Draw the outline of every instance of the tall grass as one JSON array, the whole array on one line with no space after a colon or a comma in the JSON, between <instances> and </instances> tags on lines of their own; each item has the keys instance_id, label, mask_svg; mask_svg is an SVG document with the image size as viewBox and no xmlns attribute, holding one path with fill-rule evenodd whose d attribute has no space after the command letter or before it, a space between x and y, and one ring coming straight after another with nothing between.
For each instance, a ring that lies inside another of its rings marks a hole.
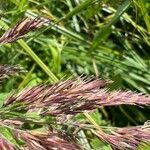
<instances>
[{"instance_id":1,"label":"tall grass","mask_svg":"<svg viewBox=\"0 0 150 150\"><path fill-rule=\"evenodd\" d=\"M147 95L150 91L149 54L150 40L149 42L150 26L149 18L150 2L143 0L129 0L109 1L105 0L101 1L95 0L72 0L52 1L44 0L39 1L29 0L13 0L5 2L1 1L0 6L1 21L0 19L1 32L0 61L1 64L5 64L3 69L8 71L2 71L2 79L15 72L21 70L17 67L8 67L7 65L19 65L23 67L26 72L20 73L17 78L12 77L7 81L1 83L0 103L2 107L0 111L4 114L1 121L1 131L3 131L0 138L2 145L9 149L18 148L26 143L31 148L38 144L37 149L42 149L46 142L51 141L49 149L57 143L58 145L70 149L78 149L82 148L91 149L137 149L146 143L141 143L149 140L148 122L144 126L129 128L125 126L132 125L142 125L145 121L149 120L149 107L140 108L136 106L103 107L108 106L124 104L139 105L149 105L149 97L137 94L137 92ZM114 82L109 85L107 89L100 90L90 88L95 84L99 87L101 82L106 80L86 81L83 86L82 83L76 84L75 81L70 80L59 84L56 82L68 79L72 76L79 76L81 75L93 75L105 79L110 79ZM47 127L57 131L57 133L50 132L43 134ZM59 93L62 101L58 103L53 103ZM42 28L38 28L42 24L35 22L39 19L45 19ZM72 90L78 93L65 96L66 92ZM120 89L137 91L135 93L126 91L122 92ZM81 112L95 109L90 114ZM25 35L27 32L37 28L39 29ZM28 24L21 23L23 17ZM90 85L89 93L85 89ZM75 140L79 139L78 144L75 144ZM69 89L71 85L76 89ZM67 135L67 139L65 139L63 134ZM116 128L107 126L119 126ZM54 137L58 137L56 142ZM51 88L50 83L54 84ZM9 101L8 105L5 100ZM45 106L45 110L41 109ZM77 131L73 130L77 127ZM27 130L26 134L23 130ZM43 139L43 143L39 142ZM34 129L36 132L32 133ZM107 145L108 142L111 146ZM119 128L120 126L125 128ZM106 143L100 142L105 141Z\"/></svg>"}]
</instances>

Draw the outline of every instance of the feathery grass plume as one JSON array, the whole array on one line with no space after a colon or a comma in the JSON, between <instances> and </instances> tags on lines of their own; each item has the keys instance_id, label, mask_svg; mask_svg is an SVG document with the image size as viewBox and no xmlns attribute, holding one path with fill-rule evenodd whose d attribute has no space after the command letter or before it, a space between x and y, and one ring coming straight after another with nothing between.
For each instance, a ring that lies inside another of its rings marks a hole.
<instances>
[{"instance_id":1,"label":"feathery grass plume","mask_svg":"<svg viewBox=\"0 0 150 150\"><path fill-rule=\"evenodd\" d=\"M114 149L121 150L136 150L139 146L140 145L149 144L150 140L150 126L148 126L146 127L145 125L143 126L130 127L120 128L110 128L108 132L107 130L107 134L106 131L98 130L96 131L92 130L92 132L96 135L102 140L106 142L111 145Z\"/></svg>"},{"instance_id":2,"label":"feathery grass plume","mask_svg":"<svg viewBox=\"0 0 150 150\"><path fill-rule=\"evenodd\" d=\"M0 150L15 150L15 148L6 140L0 135Z\"/></svg>"},{"instance_id":3,"label":"feathery grass plume","mask_svg":"<svg viewBox=\"0 0 150 150\"><path fill-rule=\"evenodd\" d=\"M32 87L22 91L19 94L10 96L6 101L6 102L4 106L17 103L24 103L19 108L23 107L27 110L32 109L45 108L41 110L41 114L44 115L49 114L53 115L66 114L74 114L87 110L92 110L99 107L104 106L109 106L125 104L136 105L149 105L150 103L150 96L134 93L130 91L121 91L107 92L106 90L102 89L108 82L108 81L98 79L92 80L86 79L88 80L82 80L72 79L74 80L70 80L62 82L52 85L41 85Z\"/></svg>"},{"instance_id":4,"label":"feathery grass plume","mask_svg":"<svg viewBox=\"0 0 150 150\"><path fill-rule=\"evenodd\" d=\"M12 119L5 119L1 120L0 118L0 125L3 126L4 125L13 127L17 128L21 128L24 122L18 120Z\"/></svg>"},{"instance_id":5,"label":"feathery grass plume","mask_svg":"<svg viewBox=\"0 0 150 150\"><path fill-rule=\"evenodd\" d=\"M15 120L1 120L0 122L0 126L8 128L11 132L11 134L12 138L17 142L12 146L13 145L9 145L11 146L17 147L18 150L33 150L31 149L38 150L52 150L56 149L61 150L80 150L82 149L81 145L80 145L76 142L76 138L73 136L69 135L66 133L60 131L58 132L53 130L53 131L48 130L50 129L44 128L43 127L43 132L39 130L24 130L20 127L18 125L22 124L22 122ZM6 140L2 143L6 142L5 146L8 143L8 144L10 143L6 141L8 140ZM0 148L3 146L1 143ZM13 150L15 149L11 149L9 150ZM21 145L20 143L21 140ZM10 149L5 149L8 150ZM16 124L17 122L17 126ZM1 140L1 136L0 139Z\"/></svg>"},{"instance_id":6,"label":"feathery grass plume","mask_svg":"<svg viewBox=\"0 0 150 150\"><path fill-rule=\"evenodd\" d=\"M86 101L83 98L88 94L93 94L99 91L99 88L101 88L105 86L106 84L110 82L111 81L107 81L98 79L93 80L89 79L81 80L82 79L76 80L78 79L71 79L73 80L69 80L62 82L57 83L53 85L40 85L32 87L22 91L17 95L13 95L9 97L6 101L5 105L11 104L14 103L19 103L24 102L22 103L27 104L28 109L35 108L43 107L45 108L52 109L52 114L56 114L54 112L56 111L57 113L57 107L60 107L60 110L58 110L63 112L66 113L68 113L65 110L66 106L69 112L69 108L70 110L72 106L76 107L80 107L76 105L79 105L81 102L81 104ZM72 114L74 110L75 112L75 109L72 109Z\"/></svg>"},{"instance_id":7,"label":"feathery grass plume","mask_svg":"<svg viewBox=\"0 0 150 150\"><path fill-rule=\"evenodd\" d=\"M24 69L17 65L15 66L4 65L0 65L0 81L4 79L5 78L6 78L11 75L16 74L18 72L22 72L23 70Z\"/></svg>"},{"instance_id":8,"label":"feathery grass plume","mask_svg":"<svg viewBox=\"0 0 150 150\"><path fill-rule=\"evenodd\" d=\"M8 43L16 41L16 40L21 38L26 34L31 31L36 29L39 28L44 25L44 24L49 22L49 20L42 18L37 18L33 19L27 18L25 18L23 19L17 23L14 27L5 32L0 39L0 43Z\"/></svg>"},{"instance_id":9,"label":"feathery grass plume","mask_svg":"<svg viewBox=\"0 0 150 150\"><path fill-rule=\"evenodd\" d=\"M67 134L65 137L57 133L50 132L48 133L43 133L35 132L35 131L31 133L32 132L20 132L16 131L15 133L14 131L14 135L16 139L20 139L24 141L25 141L25 145L23 146L24 150L33 150L31 149L38 150L69 150L81 150L81 148L76 144L72 141L71 140L71 139L67 137Z\"/></svg>"}]
</instances>

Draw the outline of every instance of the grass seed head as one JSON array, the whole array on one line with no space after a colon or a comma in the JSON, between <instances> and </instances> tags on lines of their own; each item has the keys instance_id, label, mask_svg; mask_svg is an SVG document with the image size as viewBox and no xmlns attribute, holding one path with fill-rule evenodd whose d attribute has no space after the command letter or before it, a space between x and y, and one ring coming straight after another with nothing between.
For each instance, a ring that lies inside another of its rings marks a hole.
<instances>
[{"instance_id":1,"label":"grass seed head","mask_svg":"<svg viewBox=\"0 0 150 150\"><path fill-rule=\"evenodd\" d=\"M16 40L21 38L26 34L29 32L41 27L42 26L46 23L50 22L49 21L43 18L37 18L33 19L27 18L25 18L20 21L13 27L4 33L0 39L0 43L10 43L16 41Z\"/></svg>"}]
</instances>

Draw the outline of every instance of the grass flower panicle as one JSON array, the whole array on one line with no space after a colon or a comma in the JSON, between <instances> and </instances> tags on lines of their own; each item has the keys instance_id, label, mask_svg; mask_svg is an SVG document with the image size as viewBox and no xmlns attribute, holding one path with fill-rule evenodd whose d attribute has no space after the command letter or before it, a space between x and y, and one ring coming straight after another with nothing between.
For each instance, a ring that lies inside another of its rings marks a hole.
<instances>
[{"instance_id":1,"label":"grass flower panicle","mask_svg":"<svg viewBox=\"0 0 150 150\"><path fill-rule=\"evenodd\" d=\"M3 150L15 150L15 149L12 144L11 144L1 136L0 137L0 149Z\"/></svg>"},{"instance_id":2,"label":"grass flower panicle","mask_svg":"<svg viewBox=\"0 0 150 150\"><path fill-rule=\"evenodd\" d=\"M41 27L42 26L46 23L50 22L48 20L43 18L44 19L40 18L42 19L38 18L33 19L27 18L25 18L20 21L13 27L4 33L0 39L0 43L10 43L16 41L16 40L21 38L26 34L29 32Z\"/></svg>"},{"instance_id":3,"label":"grass flower panicle","mask_svg":"<svg viewBox=\"0 0 150 150\"><path fill-rule=\"evenodd\" d=\"M57 131L67 130L73 135L74 135L72 131L76 131L75 125L72 129L67 123L68 120L72 123L77 123L72 119L76 114L94 110L101 107L108 106L129 105L146 106L150 105L150 96L145 94L119 90L114 91L110 91L105 87L112 81L93 78L76 78L52 84L44 84L33 86L12 94L5 99L0 110L1 115L0 118L0 127L1 131L6 128L6 132L0 133L0 149L13 150L19 149L22 150L79 150L84 148L87 143L86 141L81 149L81 144L77 143L76 138L83 142L85 137L88 142L87 134L83 132L81 137L77 136L75 138L69 134ZM112 148L118 150L136 150L139 145L150 143L150 131L149 124L145 123L143 126L127 127L122 128L104 127L98 126L93 120L83 113L92 124L89 129L91 135L94 134L101 140L111 145ZM42 18L38 18L32 19L28 18L24 18L3 34L0 38L0 42L1 44L14 42L19 39L32 30L37 29L50 22L49 20ZM5 78L18 72L22 72L23 68L17 66L0 65L0 81ZM27 50L26 50L42 68L50 76L54 74L51 72L43 62L30 48L26 43L20 41L20 45ZM92 48L92 51L99 48L98 45L102 45L97 41L101 41L101 33L105 34L105 36L110 35L106 31L107 28L97 35L92 43L96 46L92 46L90 41L86 42ZM72 36L78 40L85 41L79 36L61 28L58 28L63 32ZM145 62L141 61L140 57L136 57L137 62L142 64L139 73L144 69L144 73L147 68L142 68L145 66ZM77 132L84 131L89 124L82 125L82 123L77 127ZM131 74L136 80L140 80L149 85L149 80L142 79L138 76ZM123 9L122 8L125 4L129 7L131 3L130 1L125 1L120 9L125 11L127 7ZM70 117L67 121L58 121L57 118L62 116L65 118ZM118 15L114 15L114 20L120 16L123 12ZM93 60L93 65L97 71L96 63ZM86 2L82 7L83 9L90 1ZM112 63L112 57L106 61ZM120 66L117 61L115 63L117 67ZM113 21L108 27L112 27L112 23L117 21ZM131 66L129 62L134 62L129 59L128 65ZM74 11L80 10L78 6ZM10 142L12 138L14 141L11 144ZM127 62L119 63L125 65ZM73 14L70 12L67 17ZM148 71L145 77L149 76ZM124 68L125 72L128 69ZM73 20L78 19L79 16ZM53 77L54 80L58 78ZM80 48L84 50L84 47ZM148 86L147 90L149 90ZM9 134L9 138L7 134Z\"/></svg>"},{"instance_id":4,"label":"grass flower panicle","mask_svg":"<svg viewBox=\"0 0 150 150\"><path fill-rule=\"evenodd\" d=\"M26 145L25 143L24 148L27 150L33 150L31 149L38 150L56 150L54 149L63 150L81 150L81 148L76 144L72 141L67 139L71 139L66 137L68 136L66 134L65 137L57 133L51 132L49 130L49 133L31 132L33 133L27 132L14 132L15 136L16 139L20 139L24 141L25 141Z\"/></svg>"},{"instance_id":5,"label":"grass flower panicle","mask_svg":"<svg viewBox=\"0 0 150 150\"><path fill-rule=\"evenodd\" d=\"M125 150L136 150L141 145L148 144L150 141L150 128L144 128L144 124L143 126L130 127L120 128L111 128L107 131L105 131L105 129L102 131L96 130L98 131L91 131L96 135L102 140L110 144L114 149Z\"/></svg>"},{"instance_id":6,"label":"grass flower panicle","mask_svg":"<svg viewBox=\"0 0 150 150\"><path fill-rule=\"evenodd\" d=\"M85 111L89 111L103 106L113 106L125 104L128 105L137 105L141 106L148 105L150 104L150 97L146 95L136 93L129 91L115 91L109 92L105 89L102 88L107 84L108 84L108 81L97 79L89 81L84 80L80 79L79 80L73 79L74 80L70 80L62 82L52 85L43 85L35 86L31 88L27 88L27 89L20 92L19 94L10 96L7 100L5 104L6 105L8 105L16 103L23 103L26 110L37 108L39 109L42 108L46 108L46 111L42 112L40 112L44 115L45 114L57 115L58 114L74 114Z\"/></svg>"},{"instance_id":7,"label":"grass flower panicle","mask_svg":"<svg viewBox=\"0 0 150 150\"><path fill-rule=\"evenodd\" d=\"M2 65L0 65L0 81L6 78L11 75L15 74L19 72L24 72L24 69L21 67L16 65L16 66Z\"/></svg>"}]
</instances>

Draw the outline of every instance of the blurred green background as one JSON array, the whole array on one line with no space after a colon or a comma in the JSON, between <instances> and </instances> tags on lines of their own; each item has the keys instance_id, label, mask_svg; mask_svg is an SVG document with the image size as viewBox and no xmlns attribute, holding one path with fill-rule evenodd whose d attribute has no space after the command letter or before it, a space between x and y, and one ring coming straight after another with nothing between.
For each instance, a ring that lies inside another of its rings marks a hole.
<instances>
[{"instance_id":1,"label":"blurred green background","mask_svg":"<svg viewBox=\"0 0 150 150\"><path fill-rule=\"evenodd\" d=\"M30 33L21 40L20 40L11 44L0 45L0 64L7 64L14 65L18 64L24 67L27 72L11 78L3 83L1 87L1 95L3 96L14 89L18 90L43 82L50 82L52 83L56 81L56 77L60 80L64 80L74 76L81 75L91 76L92 75L105 79L110 79L114 82L109 87L110 90L122 89L125 90L131 90L149 94L150 90L150 17L150 0L84 0L0 0L0 33L1 35L10 27L16 24L17 21L25 17L44 17L51 20L51 24L40 29ZM93 114L93 118L97 121L99 125L117 126L120 127L131 125L139 125L150 119L150 108L141 108L133 106L120 106L118 107L109 107L100 109ZM97 139L94 139L90 142L96 147Z\"/></svg>"}]
</instances>

